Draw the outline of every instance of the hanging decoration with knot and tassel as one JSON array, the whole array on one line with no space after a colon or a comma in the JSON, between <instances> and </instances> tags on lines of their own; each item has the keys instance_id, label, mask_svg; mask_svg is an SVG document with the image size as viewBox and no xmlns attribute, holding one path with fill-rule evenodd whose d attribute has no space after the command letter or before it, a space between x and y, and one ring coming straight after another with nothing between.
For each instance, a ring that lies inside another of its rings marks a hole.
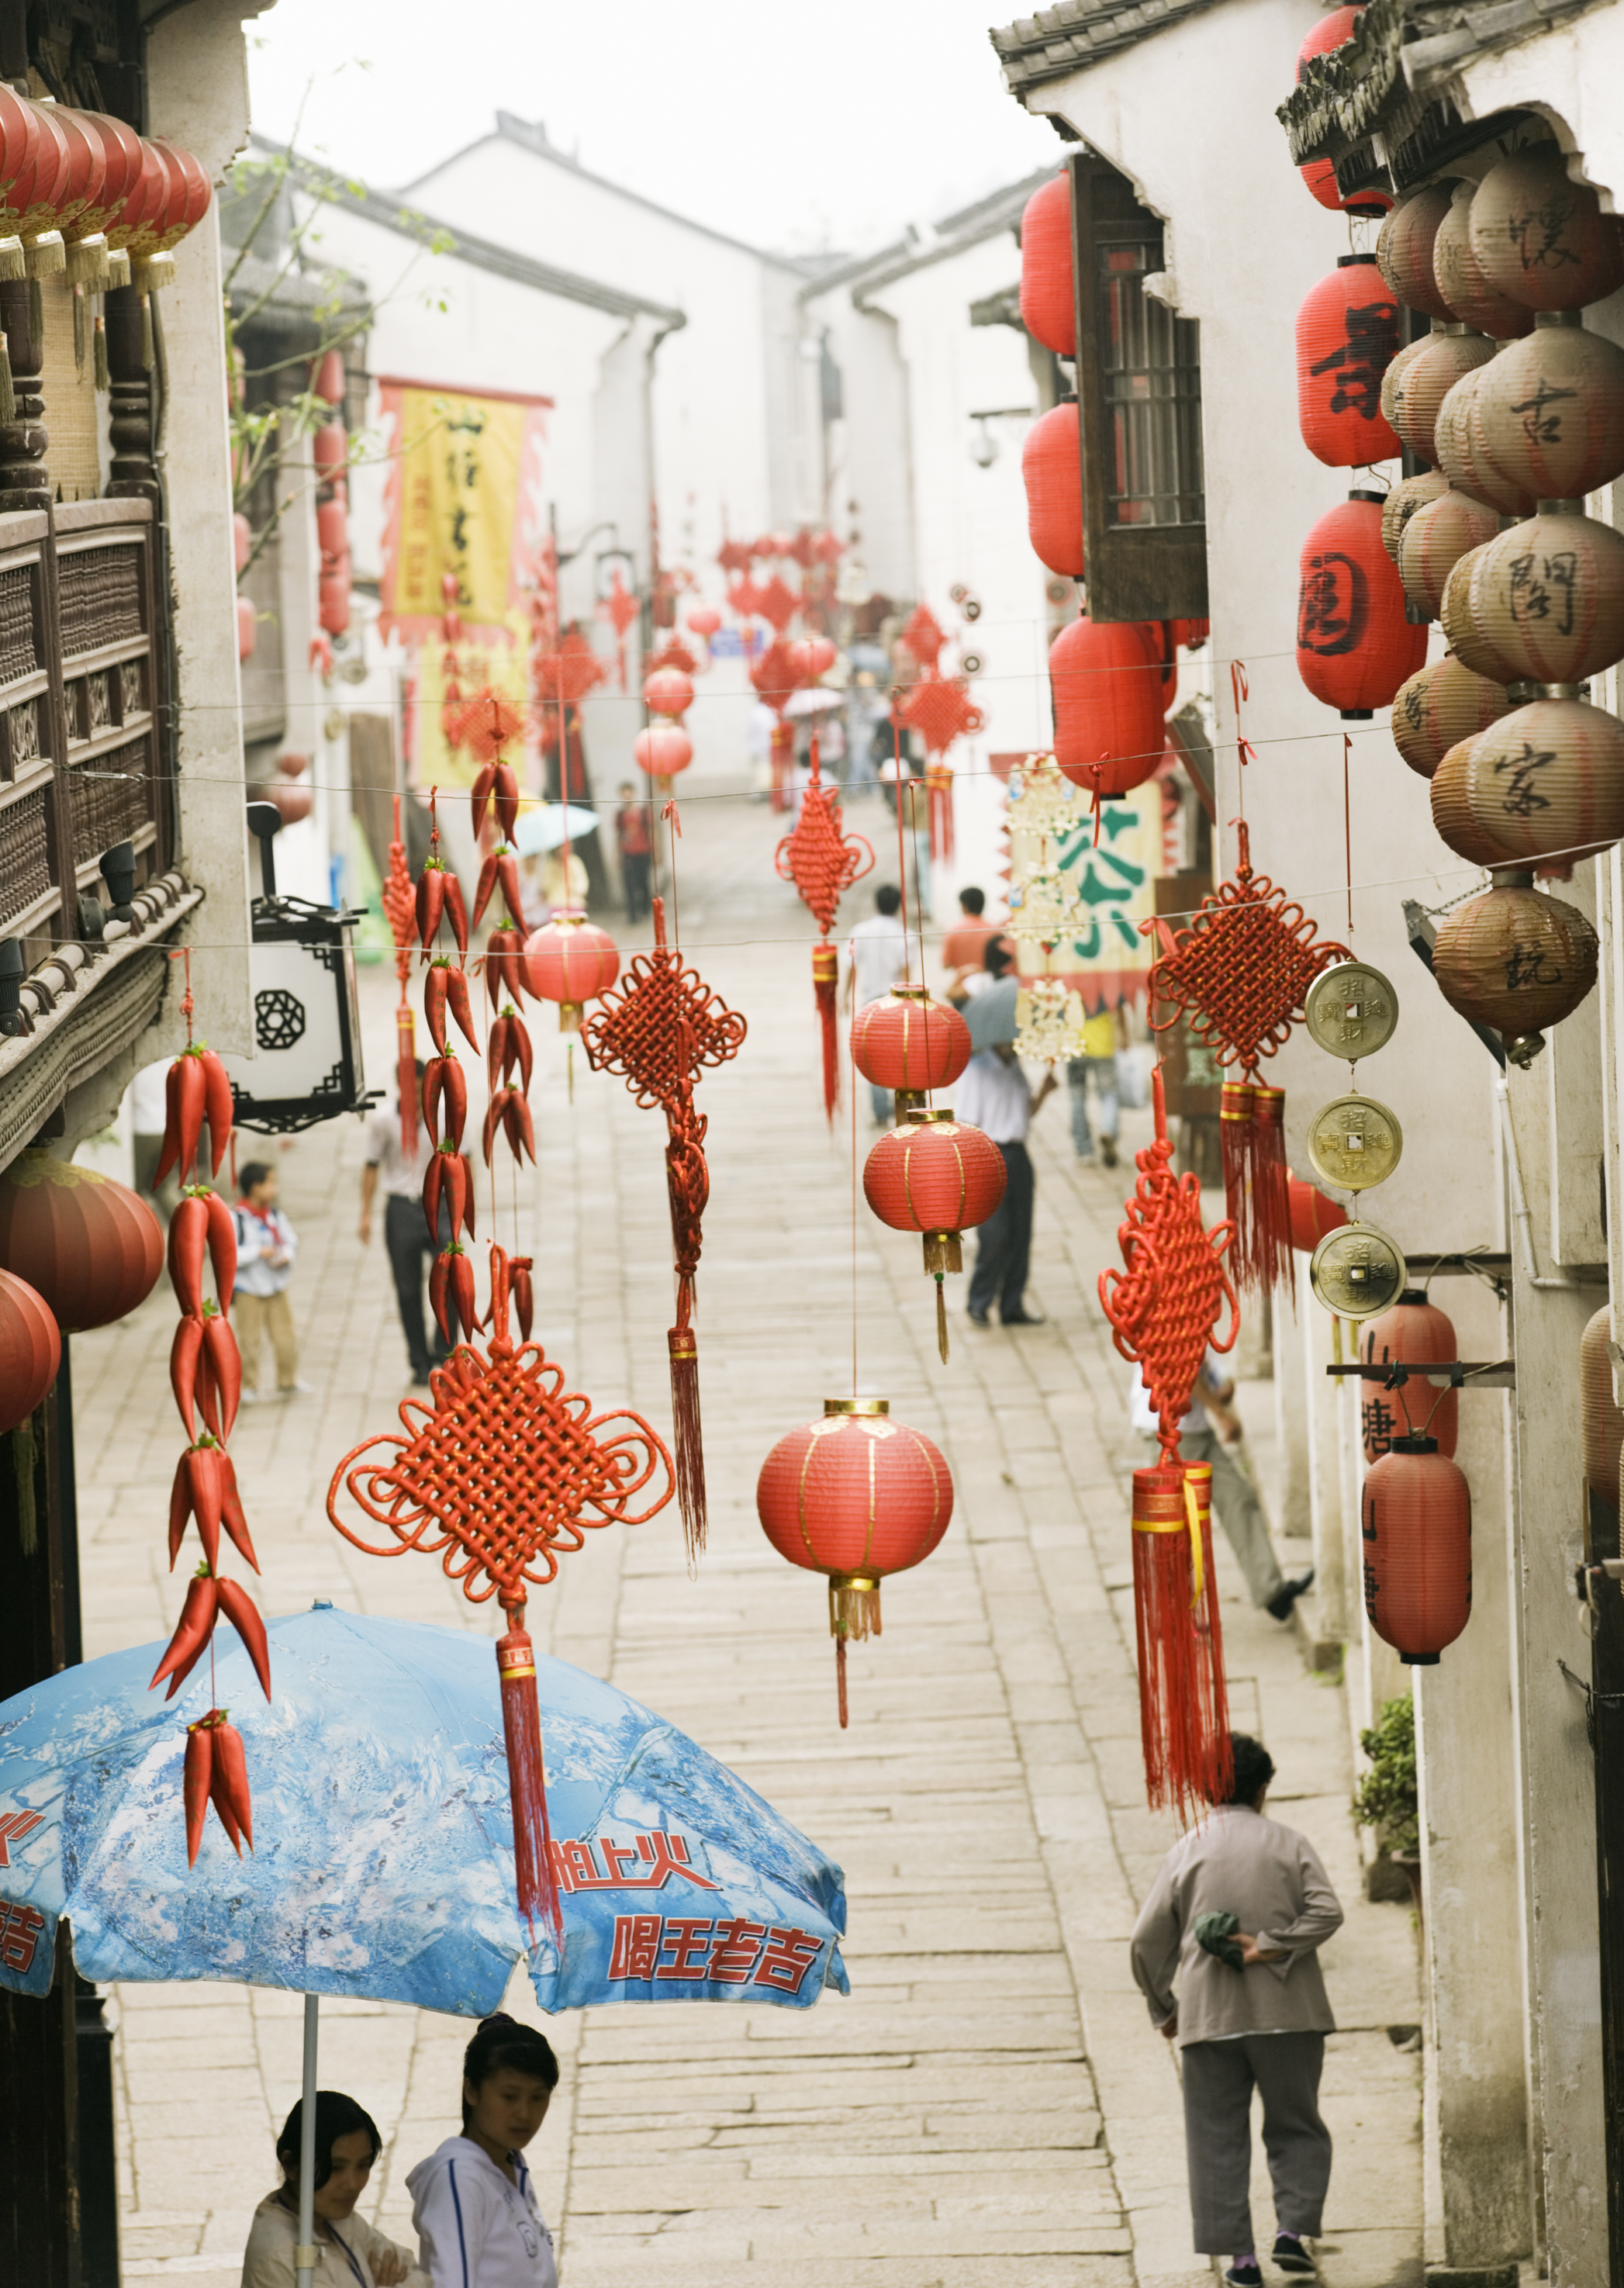
<instances>
[{"instance_id":1,"label":"hanging decoration with knot and tassel","mask_svg":"<svg viewBox=\"0 0 1624 2288\"><path fill-rule=\"evenodd\" d=\"M862 836L844 834L838 784L821 780L818 742L814 735L810 746L811 778L802 793L800 814L794 830L779 843L773 859L780 878L791 882L818 924L820 941L812 949L812 972L821 1032L823 1101L830 1122L838 1099L837 1008L838 950L828 937L842 894L871 870L875 862L872 847Z\"/></svg>"},{"instance_id":2,"label":"hanging decoration with knot and tassel","mask_svg":"<svg viewBox=\"0 0 1624 2288\"><path fill-rule=\"evenodd\" d=\"M1221 1352L1232 1348L1239 1329L1238 1300L1224 1262L1233 1236L1232 1222L1204 1228L1197 1174L1174 1175L1161 1068L1153 1074L1154 1139L1135 1159L1139 1176L1118 1235L1124 1265L1101 1273L1098 1295L1119 1355L1138 1367L1157 1424L1161 1455L1155 1466L1133 1473L1132 1539L1142 1738L1148 1799L1154 1809L1174 1805L1183 1815L1203 1802L1224 1800L1232 1776L1232 1757L1218 1598L1212 1556L1209 1464L1183 1461L1178 1434L1209 1346ZM1221 1336L1216 1324L1227 1303L1230 1324Z\"/></svg>"},{"instance_id":3,"label":"hanging decoration with knot and tassel","mask_svg":"<svg viewBox=\"0 0 1624 2288\"><path fill-rule=\"evenodd\" d=\"M327 1494L329 1520L348 1541L368 1554L392 1558L410 1550L441 1558L444 1572L475 1605L496 1599L507 1625L496 1645L512 1809L518 1903L535 1944L539 1925L561 1950L561 1925L550 1846L534 1646L526 1626L527 1593L555 1578L560 1556L582 1548L588 1529L646 1522L669 1502L673 1490L671 1457L653 1427L629 1409L593 1415L588 1397L563 1389L563 1370L532 1340L512 1341L509 1323L511 1265L503 1249L491 1249L490 1339L483 1349L466 1339L430 1376L432 1404L408 1399L399 1408L405 1435L381 1434L352 1450L337 1466ZM345 1522L337 1505L345 1492L389 1538L377 1545Z\"/></svg>"},{"instance_id":4,"label":"hanging decoration with knot and tassel","mask_svg":"<svg viewBox=\"0 0 1624 2288\"><path fill-rule=\"evenodd\" d=\"M655 946L634 957L624 975L582 1028L583 1046L592 1069L622 1076L640 1107L661 1107L668 1123L667 1177L677 1291L676 1324L667 1331L671 1376L677 1499L691 1560L705 1544L706 1496L693 1313L694 1281L702 1245L702 1218L709 1195L709 1173L703 1148L709 1122L694 1108L694 1087L703 1071L736 1057L747 1035L746 1020L725 1006L693 970L684 968L679 949L667 944L663 899L652 901Z\"/></svg>"},{"instance_id":5,"label":"hanging decoration with knot and tassel","mask_svg":"<svg viewBox=\"0 0 1624 2288\"><path fill-rule=\"evenodd\" d=\"M899 710L902 721L919 735L925 744L931 855L938 861L950 860L954 853L953 774L946 759L947 751L961 735L971 735L985 728L985 715L970 700L966 680L927 673L907 692Z\"/></svg>"},{"instance_id":6,"label":"hanging decoration with knot and tassel","mask_svg":"<svg viewBox=\"0 0 1624 2288\"><path fill-rule=\"evenodd\" d=\"M1017 1054L1051 1065L1083 1055L1085 1014L1080 993L1053 972L1056 947L1074 934L1081 903L1076 879L1058 844L1068 828L1076 827L1080 815L1078 790L1060 772L1053 756L1035 757L1010 777L1007 817L1010 852L1010 931L1017 943L1021 985L1017 1002Z\"/></svg>"},{"instance_id":7,"label":"hanging decoration with knot and tassel","mask_svg":"<svg viewBox=\"0 0 1624 2288\"><path fill-rule=\"evenodd\" d=\"M408 1165L416 1155L418 1132L414 1013L407 991L412 968L414 941L416 936L415 893L401 830L401 797L393 797L393 838L390 846L388 874L381 888L381 902L393 937L400 997L396 1013L397 1036L397 1080L402 1155Z\"/></svg>"},{"instance_id":8,"label":"hanging decoration with knot and tassel","mask_svg":"<svg viewBox=\"0 0 1624 2288\"><path fill-rule=\"evenodd\" d=\"M1262 1081L1260 1061L1275 1054L1303 1016L1304 997L1321 970L1351 958L1346 946L1317 939L1315 925L1285 890L1250 867L1248 830L1244 820L1238 822L1239 854L1235 874L1205 899L1186 926L1176 931L1160 918L1140 924L1164 949L1149 973L1153 1029L1166 1030L1182 1016L1226 1072L1240 1065L1240 1078L1225 1077L1221 1093L1221 1130L1227 1209L1237 1232L1232 1260L1240 1284L1263 1291L1290 1277L1290 1207L1283 1132L1284 1091Z\"/></svg>"}]
</instances>

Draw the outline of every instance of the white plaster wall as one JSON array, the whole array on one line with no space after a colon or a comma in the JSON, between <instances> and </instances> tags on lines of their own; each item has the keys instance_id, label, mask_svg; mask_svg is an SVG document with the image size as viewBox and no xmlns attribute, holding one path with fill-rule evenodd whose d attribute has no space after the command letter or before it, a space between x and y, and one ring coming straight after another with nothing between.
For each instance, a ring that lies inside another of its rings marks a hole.
<instances>
[{"instance_id":1,"label":"white plaster wall","mask_svg":"<svg viewBox=\"0 0 1624 2288\"><path fill-rule=\"evenodd\" d=\"M907 378L896 319L884 310L856 306L848 284L807 298L804 321L809 332L828 332L831 354L842 372L844 415L833 430L826 479L834 528L843 538L858 534L852 553L862 568L867 589L899 600L914 595L915 584L913 452Z\"/></svg>"}]
</instances>

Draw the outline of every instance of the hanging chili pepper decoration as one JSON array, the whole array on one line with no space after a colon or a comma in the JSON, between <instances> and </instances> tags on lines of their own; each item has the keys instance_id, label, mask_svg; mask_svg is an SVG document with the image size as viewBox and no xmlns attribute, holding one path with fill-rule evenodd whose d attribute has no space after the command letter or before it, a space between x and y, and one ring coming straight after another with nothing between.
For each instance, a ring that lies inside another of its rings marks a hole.
<instances>
[{"instance_id":1,"label":"hanging chili pepper decoration","mask_svg":"<svg viewBox=\"0 0 1624 2288\"><path fill-rule=\"evenodd\" d=\"M1232 1259L1240 1283L1264 1291L1290 1276L1290 1215L1283 1131L1284 1092L1263 1082L1259 1063L1284 1045L1294 1023L1303 1021L1304 997L1322 969L1351 958L1347 947L1317 939L1314 923L1281 887L1251 870L1248 824L1240 820L1236 873L1204 900L1186 927L1174 931L1164 919L1141 923L1141 933L1158 938L1164 949L1149 973L1153 1026L1163 1031L1183 1019L1225 1070L1220 1116L1227 1208L1237 1232Z\"/></svg>"},{"instance_id":2,"label":"hanging chili pepper decoration","mask_svg":"<svg viewBox=\"0 0 1624 2288\"><path fill-rule=\"evenodd\" d=\"M416 1157L418 1134L414 1014L406 991L412 967L411 948L416 933L416 902L401 830L401 798L393 798L393 838L390 846L389 871L382 887L382 902L395 944L395 965L400 993L396 1013L397 1037L397 1069L402 1153L408 1163Z\"/></svg>"},{"instance_id":3,"label":"hanging chili pepper decoration","mask_svg":"<svg viewBox=\"0 0 1624 2288\"><path fill-rule=\"evenodd\" d=\"M818 742L814 735L810 749L811 778L802 795L800 814L794 830L777 846L773 862L780 878L792 882L819 926L820 941L812 951L812 974L821 1030L823 1097L827 1116L831 1124L838 1097L837 1005L838 953L828 935L843 893L871 870L875 862L872 847L862 836L844 834L838 785L821 781Z\"/></svg>"},{"instance_id":4,"label":"hanging chili pepper decoration","mask_svg":"<svg viewBox=\"0 0 1624 2288\"><path fill-rule=\"evenodd\" d=\"M667 1118L667 1176L677 1291L676 1324L668 1331L674 1418L677 1499L691 1559L705 1543L706 1498L695 1332L693 1326L694 1283L702 1242L701 1220L709 1195L709 1174L703 1148L709 1123L694 1110L694 1087L703 1070L736 1057L748 1032L744 1017L726 1008L693 970L684 968L679 949L667 945L663 899L653 900L654 948L637 957L582 1029L582 1043L593 1069L620 1074L641 1107L661 1106Z\"/></svg>"},{"instance_id":5,"label":"hanging chili pepper decoration","mask_svg":"<svg viewBox=\"0 0 1624 2288\"><path fill-rule=\"evenodd\" d=\"M1203 1228L1199 1177L1173 1175L1161 1068L1153 1076L1155 1138L1136 1158L1139 1177L1118 1235L1124 1268L1108 1267L1099 1277L1099 1299L1121 1356L1138 1364L1157 1421L1161 1457L1155 1467L1134 1472L1132 1537L1143 1751L1149 1801L1154 1808L1222 1800L1232 1766L1219 1606L1210 1545L1210 1465L1183 1461L1178 1434L1208 1349L1230 1350L1240 1331L1236 1297L1224 1261L1234 1235L1232 1222ZM1226 1303L1230 1324L1221 1336L1216 1327Z\"/></svg>"}]
</instances>

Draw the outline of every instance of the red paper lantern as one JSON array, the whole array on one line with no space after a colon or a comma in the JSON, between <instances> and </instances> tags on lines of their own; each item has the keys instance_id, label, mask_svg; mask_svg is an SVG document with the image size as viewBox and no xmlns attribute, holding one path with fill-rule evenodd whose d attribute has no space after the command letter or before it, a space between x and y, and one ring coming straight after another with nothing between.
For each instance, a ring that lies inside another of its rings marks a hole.
<instances>
[{"instance_id":1,"label":"red paper lantern","mask_svg":"<svg viewBox=\"0 0 1624 2288\"><path fill-rule=\"evenodd\" d=\"M65 1334L110 1324L130 1315L151 1291L162 1268L163 1240L156 1218L141 1199L109 1177L35 1149L21 1154L0 1176L0 1265L36 1291Z\"/></svg>"},{"instance_id":2,"label":"red paper lantern","mask_svg":"<svg viewBox=\"0 0 1624 2288\"><path fill-rule=\"evenodd\" d=\"M686 674L674 668L663 668L647 676L643 686L643 698L652 712L672 719L680 718L693 703L694 694L692 681Z\"/></svg>"},{"instance_id":3,"label":"red paper lantern","mask_svg":"<svg viewBox=\"0 0 1624 2288\"><path fill-rule=\"evenodd\" d=\"M54 1382L60 1362L59 1329L46 1305L32 1285L10 1272L0 1271L0 1433L14 1429L40 1404Z\"/></svg>"},{"instance_id":4,"label":"red paper lantern","mask_svg":"<svg viewBox=\"0 0 1624 2288\"><path fill-rule=\"evenodd\" d=\"M1371 216L1392 206L1391 195L1369 187L1344 200L1338 187L1333 162L1327 158L1311 162L1298 170L1303 181L1316 201L1328 210ZM1342 47L1351 36L1362 7L1344 5L1320 20L1310 31L1298 52L1295 77L1301 84L1311 59Z\"/></svg>"},{"instance_id":5,"label":"red paper lantern","mask_svg":"<svg viewBox=\"0 0 1624 2288\"><path fill-rule=\"evenodd\" d=\"M1083 515L1078 414L1075 400L1064 401L1042 416L1029 431L1023 449L1022 469L1027 500L1029 536L1033 551L1050 569L1061 576L1081 579L1085 573Z\"/></svg>"},{"instance_id":6,"label":"red paper lantern","mask_svg":"<svg viewBox=\"0 0 1624 2288\"><path fill-rule=\"evenodd\" d=\"M619 972L619 951L608 933L589 920L582 911L560 909L526 939L522 956L535 995L558 1004L560 1032L580 1031L584 1003L603 994L614 982Z\"/></svg>"},{"instance_id":7,"label":"red paper lantern","mask_svg":"<svg viewBox=\"0 0 1624 2288\"><path fill-rule=\"evenodd\" d=\"M1426 627L1406 622L1403 583L1382 544L1381 495L1358 490L1320 519L1309 534L1301 556L1296 659L1303 681L1314 696L1348 719L1365 718L1390 704L1402 683L1423 664L1427 643Z\"/></svg>"},{"instance_id":8,"label":"red paper lantern","mask_svg":"<svg viewBox=\"0 0 1624 2288\"><path fill-rule=\"evenodd\" d=\"M256 646L257 617L256 608L250 598L239 596L236 600L237 646L239 662L244 661L252 655Z\"/></svg>"},{"instance_id":9,"label":"red paper lantern","mask_svg":"<svg viewBox=\"0 0 1624 2288\"><path fill-rule=\"evenodd\" d=\"M1366 1463L1375 1464L1399 1436L1429 1435L1444 1456L1454 1457L1457 1445L1459 1392L1453 1388L1440 1390L1423 1378L1414 1377L1390 1391L1380 1382L1361 1377L1361 1435ZM1458 1337L1450 1319L1418 1289L1406 1289L1389 1309L1366 1322L1360 1336L1360 1360L1368 1366L1447 1364L1459 1360Z\"/></svg>"},{"instance_id":10,"label":"red paper lantern","mask_svg":"<svg viewBox=\"0 0 1624 2288\"><path fill-rule=\"evenodd\" d=\"M845 1648L848 1641L881 1633L881 1584L884 1577L921 1563L939 1545L953 1515L954 1489L945 1459L931 1439L890 1418L887 1400L826 1400L823 1418L791 1430L775 1444L761 1468L757 1492L758 1516L768 1539L787 1561L828 1577L830 1626L836 1645L840 1722L846 1726Z\"/></svg>"},{"instance_id":11,"label":"red paper lantern","mask_svg":"<svg viewBox=\"0 0 1624 2288\"><path fill-rule=\"evenodd\" d=\"M1050 671L1055 723L1055 757L1062 774L1103 799L1121 796L1153 775L1166 749L1164 679L1168 662L1161 625L1148 623L1094 623L1085 616L1064 628L1050 649Z\"/></svg>"},{"instance_id":12,"label":"red paper lantern","mask_svg":"<svg viewBox=\"0 0 1624 2288\"><path fill-rule=\"evenodd\" d=\"M1336 269L1311 290L1298 311L1295 331L1299 423L1303 442L1320 461L1333 467L1363 466L1398 457L1402 446L1381 410L1381 379L1401 346L1398 302L1377 275L1374 254L1351 254L1339 258Z\"/></svg>"},{"instance_id":13,"label":"red paper lantern","mask_svg":"<svg viewBox=\"0 0 1624 2288\"><path fill-rule=\"evenodd\" d=\"M1603 213L1596 190L1570 179L1565 156L1554 145L1512 154L1488 171L1472 197L1469 223L1470 246L1486 282L1514 301L1534 310L1575 310L1612 293L1624 281L1624 238L1618 216Z\"/></svg>"},{"instance_id":14,"label":"red paper lantern","mask_svg":"<svg viewBox=\"0 0 1624 2288\"><path fill-rule=\"evenodd\" d=\"M234 515L234 570L239 576L246 568L252 548L252 533L248 518L240 512Z\"/></svg>"},{"instance_id":15,"label":"red paper lantern","mask_svg":"<svg viewBox=\"0 0 1624 2288\"><path fill-rule=\"evenodd\" d=\"M1330 1231L1342 1227L1350 1220L1345 1212L1322 1190L1288 1172L1287 1185L1291 1244L1294 1250L1311 1254Z\"/></svg>"},{"instance_id":16,"label":"red paper lantern","mask_svg":"<svg viewBox=\"0 0 1624 2288\"><path fill-rule=\"evenodd\" d=\"M950 1087L967 1068L973 1045L964 1019L949 1005L933 1000L924 986L901 985L864 1006L855 1015L850 1031L851 1053L859 1071L872 1084L895 1092L898 1122L910 1110L923 1107L927 1093Z\"/></svg>"},{"instance_id":17,"label":"red paper lantern","mask_svg":"<svg viewBox=\"0 0 1624 2288\"><path fill-rule=\"evenodd\" d=\"M690 631L708 643L718 632L722 624L722 616L714 607L698 605L686 614L686 624Z\"/></svg>"},{"instance_id":18,"label":"red paper lantern","mask_svg":"<svg viewBox=\"0 0 1624 2288\"><path fill-rule=\"evenodd\" d=\"M311 380L311 394L330 408L337 409L343 406L345 391L345 372L342 350L332 348L324 353L316 367Z\"/></svg>"},{"instance_id":19,"label":"red paper lantern","mask_svg":"<svg viewBox=\"0 0 1624 2288\"><path fill-rule=\"evenodd\" d=\"M319 580L318 615L320 626L329 635L341 635L346 633L350 624L350 578L346 554L342 569L323 571Z\"/></svg>"},{"instance_id":20,"label":"red paper lantern","mask_svg":"<svg viewBox=\"0 0 1624 2288\"><path fill-rule=\"evenodd\" d=\"M1064 171L1044 186L1025 204L1020 228L1021 273L1019 304L1022 321L1029 333L1057 354L1070 360L1076 355L1070 179Z\"/></svg>"},{"instance_id":21,"label":"red paper lantern","mask_svg":"<svg viewBox=\"0 0 1624 2288\"><path fill-rule=\"evenodd\" d=\"M1408 1665L1436 1665L1442 1650L1462 1635L1470 1617L1471 1602L1470 1497L1465 1476L1432 1438L1415 1435L1395 1440L1390 1449L1367 1473L1363 1491L1362 1524L1366 1609L1373 1626Z\"/></svg>"},{"instance_id":22,"label":"red paper lantern","mask_svg":"<svg viewBox=\"0 0 1624 2288\"><path fill-rule=\"evenodd\" d=\"M693 744L686 733L672 725L657 725L642 731L634 741L633 754L638 765L651 777L667 780L689 767L693 757Z\"/></svg>"},{"instance_id":23,"label":"red paper lantern","mask_svg":"<svg viewBox=\"0 0 1624 2288\"><path fill-rule=\"evenodd\" d=\"M319 482L330 483L341 480L345 475L348 452L347 432L342 421L333 421L314 430L312 438L313 462Z\"/></svg>"},{"instance_id":24,"label":"red paper lantern","mask_svg":"<svg viewBox=\"0 0 1624 2288\"><path fill-rule=\"evenodd\" d=\"M954 1120L951 1108L908 1111L902 1124L882 1137L870 1150L863 1172L863 1188L869 1208L890 1227L922 1234L924 1271L937 1282L939 1347L944 1360L948 1356L943 1275L963 1271L962 1233L986 1221L1002 1200L1007 1177L1002 1151L979 1129Z\"/></svg>"}]
</instances>

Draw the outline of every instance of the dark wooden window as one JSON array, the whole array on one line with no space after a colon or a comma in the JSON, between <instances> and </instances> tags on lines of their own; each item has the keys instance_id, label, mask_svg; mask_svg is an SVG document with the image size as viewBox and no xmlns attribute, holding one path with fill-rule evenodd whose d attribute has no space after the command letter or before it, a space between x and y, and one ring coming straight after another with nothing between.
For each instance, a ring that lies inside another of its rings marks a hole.
<instances>
[{"instance_id":1,"label":"dark wooden window","mask_svg":"<svg viewBox=\"0 0 1624 2288\"><path fill-rule=\"evenodd\" d=\"M1099 622L1201 617L1208 610L1198 323L1177 316L1145 290L1145 280L1164 266L1161 221L1139 204L1126 177L1086 152L1072 157L1073 256L1076 298L1078 415L1080 424L1089 611Z\"/></svg>"}]
</instances>

